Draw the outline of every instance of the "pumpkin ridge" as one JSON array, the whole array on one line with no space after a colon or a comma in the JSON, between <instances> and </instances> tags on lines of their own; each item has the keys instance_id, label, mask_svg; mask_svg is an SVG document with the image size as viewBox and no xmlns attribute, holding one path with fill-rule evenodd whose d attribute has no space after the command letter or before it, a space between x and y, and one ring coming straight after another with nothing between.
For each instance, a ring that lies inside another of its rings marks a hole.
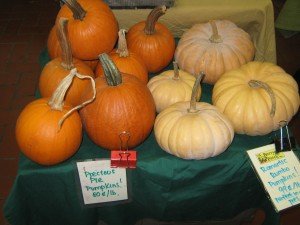
<instances>
[{"instance_id":1,"label":"pumpkin ridge","mask_svg":"<svg viewBox=\"0 0 300 225\"><path fill-rule=\"evenodd\" d=\"M212 148L211 151L210 157L215 156L218 152L217 153L216 142L216 137L214 133L212 132L213 128L212 125L217 126L219 131L220 131L224 134L225 134L223 130L225 127L230 134L231 134L231 132L228 128L227 123L228 122L224 120L217 111L211 110L210 113L205 113L205 116L210 118L209 121L213 120L213 123L211 123L207 122L208 118L207 120L205 119L207 127L209 128L210 132L210 139L211 139L215 140L212 142L214 143ZM223 122L222 126L219 122L215 123L215 118L210 114L213 113L215 117L216 117L222 121ZM227 140L222 140L223 142ZM225 126L223 125L226 124ZM224 135L223 136L224 138ZM227 146L227 143L226 144Z\"/></svg>"},{"instance_id":2,"label":"pumpkin ridge","mask_svg":"<svg viewBox=\"0 0 300 225\"><path fill-rule=\"evenodd\" d=\"M211 140L210 150L209 148L210 153L209 157L211 156L211 152L213 152L213 154L216 150L215 148L216 144L213 132L212 133L212 128L210 123L205 119L201 118L201 121L203 121L205 125L206 128L204 132L202 132L206 135L208 135L208 140ZM202 118L204 114L204 117L208 115L207 113L202 113ZM201 128L203 129L202 126Z\"/></svg>"},{"instance_id":3,"label":"pumpkin ridge","mask_svg":"<svg viewBox=\"0 0 300 225\"><path fill-rule=\"evenodd\" d=\"M274 88L273 90L275 94L275 95L281 102L286 103L281 105L283 105L286 112L286 115L292 116L290 115L289 115L288 111L293 111L293 115L296 114L296 113L298 110L294 108L294 104L291 101L285 94L284 92L283 92L279 89ZM287 106L288 104L288 108L291 110L287 110Z\"/></svg>"},{"instance_id":4,"label":"pumpkin ridge","mask_svg":"<svg viewBox=\"0 0 300 225\"><path fill-rule=\"evenodd\" d=\"M231 46L227 44L227 46L229 46L232 51L238 59L241 65L243 65L248 61L249 61L247 56L245 55L246 53L240 50L237 46L233 45L231 45ZM240 57L238 57L238 55L242 56L242 58Z\"/></svg>"},{"instance_id":5,"label":"pumpkin ridge","mask_svg":"<svg viewBox=\"0 0 300 225\"><path fill-rule=\"evenodd\" d=\"M280 105L282 109L283 108L285 112L285 116L282 116L285 118L282 120L287 120L288 117L291 116L291 114L287 112L289 111L293 111L293 115L295 113L293 105L290 101L291 100L285 101L281 98L283 97L284 99L288 99L283 93L281 96L281 92L278 92L274 95L276 95L276 100L279 107ZM287 110L288 107L291 110ZM277 126L279 125L277 124L276 124ZM286 104L283 104L284 103ZM276 112L275 113L276 115Z\"/></svg>"},{"instance_id":6,"label":"pumpkin ridge","mask_svg":"<svg viewBox=\"0 0 300 225\"><path fill-rule=\"evenodd\" d=\"M173 124L177 122L178 118L171 117L173 118L167 122L164 122L164 126L160 128L160 132L161 131L159 135L159 143L163 144L163 149L167 149L169 152L170 147L169 146L169 139L170 135L168 135L167 139L167 143L163 140L162 140L164 136L161 134L166 133L165 130L167 126L171 126ZM167 111L163 111L162 115L158 117L158 119L156 123L154 124L160 124L162 120L163 122L164 120L165 117L169 118L175 113ZM174 122L172 121L177 120Z\"/></svg>"},{"instance_id":7,"label":"pumpkin ridge","mask_svg":"<svg viewBox=\"0 0 300 225\"><path fill-rule=\"evenodd\" d=\"M276 90L277 90L278 93L281 93L291 104L295 115L297 113L299 106L299 101L300 103L299 96L294 95L293 94L293 91L292 93L291 89L284 90L286 91L284 92L279 89L273 88ZM288 98L286 95L287 91L290 95L293 95L293 97L296 97L293 100L295 101L291 101L291 98ZM293 102L298 102L294 104L293 103Z\"/></svg>"},{"instance_id":8,"label":"pumpkin ridge","mask_svg":"<svg viewBox=\"0 0 300 225\"><path fill-rule=\"evenodd\" d=\"M227 92L229 91L233 92L231 94L232 96L226 100L227 101L223 103L226 104L228 104L237 94L237 93L241 92L240 88L241 89L243 87L240 87L232 85L233 86L226 87L225 89L221 90L217 90L217 93L216 90L213 94L214 103L218 103L216 102L220 100L218 99L224 95L229 95L227 94L231 92ZM245 86L242 84L238 85L241 86ZM240 89L238 90L234 90L236 89ZM245 91L245 90L241 90L243 91ZM226 109L222 110L225 111L225 110Z\"/></svg>"},{"instance_id":9,"label":"pumpkin ridge","mask_svg":"<svg viewBox=\"0 0 300 225\"><path fill-rule=\"evenodd\" d=\"M236 105L236 102L240 102L237 100L242 97L240 96L245 93L243 90L243 92L239 92L238 95L236 94L232 96L229 100L227 100L225 108L223 110L226 116L228 113L227 111L232 109L231 107L229 108L230 105ZM241 102L243 102L242 100Z\"/></svg>"}]
</instances>

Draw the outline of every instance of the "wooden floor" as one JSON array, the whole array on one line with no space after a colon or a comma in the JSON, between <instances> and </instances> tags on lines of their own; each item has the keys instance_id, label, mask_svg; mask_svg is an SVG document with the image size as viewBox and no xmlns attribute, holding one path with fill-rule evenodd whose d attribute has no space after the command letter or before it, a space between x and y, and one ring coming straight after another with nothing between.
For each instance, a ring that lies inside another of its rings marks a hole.
<instances>
[{"instance_id":1,"label":"wooden floor","mask_svg":"<svg viewBox=\"0 0 300 225\"><path fill-rule=\"evenodd\" d=\"M45 47L48 33L54 22L56 14L59 8L58 1L50 0L2 0L0 8L0 91L1 95L0 100L0 206L1 210L0 215L0 224L6 224L2 210L3 205L12 185L17 172L19 150L16 144L14 133L15 123L18 115L25 105L34 99L34 95L37 85L38 79L41 69L38 63L38 58L40 53ZM300 33L288 39L283 38L278 32L276 35L278 64L290 74L294 75L300 67ZM290 210L282 215L282 225L297 225L291 221L299 221L299 215L300 211L297 207L295 210ZM296 138L300 144L300 116L296 116L291 123ZM274 0L275 17L278 14L284 2L279 0Z\"/></svg>"}]
</instances>

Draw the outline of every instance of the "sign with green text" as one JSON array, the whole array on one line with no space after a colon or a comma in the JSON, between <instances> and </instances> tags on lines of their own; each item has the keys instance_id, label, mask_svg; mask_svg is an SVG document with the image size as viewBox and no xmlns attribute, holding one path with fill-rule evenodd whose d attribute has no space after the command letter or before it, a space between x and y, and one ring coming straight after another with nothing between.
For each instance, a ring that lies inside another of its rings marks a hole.
<instances>
[{"instance_id":1,"label":"sign with green text","mask_svg":"<svg viewBox=\"0 0 300 225\"><path fill-rule=\"evenodd\" d=\"M81 162L77 162L77 166L79 178L83 199L85 205L91 204L104 203L119 201L127 200L128 198L126 170L126 168L111 168L109 159L106 160L88 161Z\"/></svg>"},{"instance_id":2,"label":"sign with green text","mask_svg":"<svg viewBox=\"0 0 300 225\"><path fill-rule=\"evenodd\" d=\"M297 157L293 151L276 152L274 144L270 144L265 146L247 151L249 157L255 170L263 184L265 189L268 193L276 211L278 212L283 210L300 204L300 165L299 161Z\"/></svg>"}]
</instances>

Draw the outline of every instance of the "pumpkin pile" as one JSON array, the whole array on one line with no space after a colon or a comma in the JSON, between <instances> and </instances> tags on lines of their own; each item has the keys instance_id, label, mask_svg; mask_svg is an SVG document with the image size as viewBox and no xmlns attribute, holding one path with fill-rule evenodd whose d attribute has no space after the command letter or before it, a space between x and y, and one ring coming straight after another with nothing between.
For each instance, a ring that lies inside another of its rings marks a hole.
<instances>
[{"instance_id":1,"label":"pumpkin pile","mask_svg":"<svg viewBox=\"0 0 300 225\"><path fill-rule=\"evenodd\" d=\"M82 137L82 127L93 142L104 149L111 150L120 148L120 133L129 133L128 148L133 148L142 144L153 130L157 142L162 150L179 158L200 160L216 156L227 150L233 140L235 133L253 136L267 134L280 128L281 121L289 122L297 112L300 104L298 85L294 79L281 68L273 63L253 61L255 53L254 45L249 34L229 20L213 20L195 25L185 32L176 46L174 37L168 27L158 21L167 11L166 6L159 6L153 9L146 18L126 30L118 27L118 22L109 6L101 0L66 0L59 11L54 25L49 34L47 45L51 60L42 70L39 82L39 90L42 97L26 106L17 120L16 138L22 152L31 160L43 165L53 165L64 161L75 154L80 145ZM212 104L201 101L202 92L200 82L202 81L212 86ZM173 70L166 69L173 59Z\"/></svg>"}]
</instances>

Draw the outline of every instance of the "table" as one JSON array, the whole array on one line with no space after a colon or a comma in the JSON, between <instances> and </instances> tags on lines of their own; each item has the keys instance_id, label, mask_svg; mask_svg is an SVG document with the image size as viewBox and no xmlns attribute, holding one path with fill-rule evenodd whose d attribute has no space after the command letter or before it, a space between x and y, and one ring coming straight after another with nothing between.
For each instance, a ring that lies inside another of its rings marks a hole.
<instances>
[{"instance_id":1,"label":"table","mask_svg":"<svg viewBox=\"0 0 300 225\"><path fill-rule=\"evenodd\" d=\"M175 37L181 37L184 31L190 28L194 24L204 22L206 22L211 19L226 19L230 20L249 33L256 48L255 60L276 63L276 45L275 40L274 17L273 5L271 0L249 0L245 1L237 0L175 0L174 6L167 10L166 14L158 20L170 28ZM120 28L129 29L134 24L145 19L150 11L150 9L140 9L136 10L120 9L114 9L113 11L119 23Z\"/></svg>"},{"instance_id":2,"label":"table","mask_svg":"<svg viewBox=\"0 0 300 225\"><path fill-rule=\"evenodd\" d=\"M35 164L21 154L18 173L10 194L7 199L4 209L5 218L13 225L94 225L101 219L110 225L130 225L142 218L152 218L165 221L174 221L228 219L249 208L262 207L268 215L264 225L274 225L279 223L279 216L274 211L261 185L253 172L246 154L246 150L270 143L274 134L264 136L252 137L244 135L236 135L229 149L217 157L198 161L190 161L177 158L161 150L155 140L153 132L144 143L136 148L138 152L138 160L137 169L128 172L132 194L132 199L130 203L100 207L82 207L76 184L76 178L75 161L80 160L109 157L109 152L95 145L85 134L80 149L72 158L56 166L46 167ZM178 20L169 19L177 24L187 24L182 21L187 9L191 10L187 19L191 22L199 19L224 18L231 19L250 33L256 44L258 50L256 58L267 61L274 61L276 57L272 3L268 0L254 0L245 2L236 0L229 1L217 0L213 3L214 7L208 8L209 0L201 0L201 6L194 0L189 1L191 8L183 4L187 1L177 0L174 7L168 10L175 10ZM211 95L212 85L203 85L203 94L201 101L211 102ZM49 60L47 52L43 52L40 59L42 67ZM117 17L126 12L122 10L116 13ZM180 29L177 35L181 34L184 29ZM129 22L133 22L136 18L132 18ZM126 21L121 20L121 25ZM175 28L170 25L175 33ZM132 12L126 11L132 16Z\"/></svg>"},{"instance_id":3,"label":"table","mask_svg":"<svg viewBox=\"0 0 300 225\"><path fill-rule=\"evenodd\" d=\"M230 147L223 153L216 157L198 161L183 160L162 151L158 145L152 132L142 145L137 147L138 155L137 169L127 171L133 199L130 203L93 208L82 207L80 195L76 186L76 176L75 161L109 157L109 151L102 149L94 144L85 133L80 149L73 157L61 164L49 167L37 165L21 154L18 173L12 189L5 204L4 213L8 221L13 225L64 225L68 224L77 225L95 225L100 219L111 225L131 225L141 218L153 218L159 220L199 220L228 219L249 208L263 208L268 215L264 225L276 225L279 221L279 217L273 209L261 185L255 175L246 154L247 150L271 143L274 133L263 136L252 137L244 135L236 135ZM212 85L203 84L203 94L200 100L211 103L211 95ZM49 59L46 51L41 54L41 64L44 65Z\"/></svg>"}]
</instances>

